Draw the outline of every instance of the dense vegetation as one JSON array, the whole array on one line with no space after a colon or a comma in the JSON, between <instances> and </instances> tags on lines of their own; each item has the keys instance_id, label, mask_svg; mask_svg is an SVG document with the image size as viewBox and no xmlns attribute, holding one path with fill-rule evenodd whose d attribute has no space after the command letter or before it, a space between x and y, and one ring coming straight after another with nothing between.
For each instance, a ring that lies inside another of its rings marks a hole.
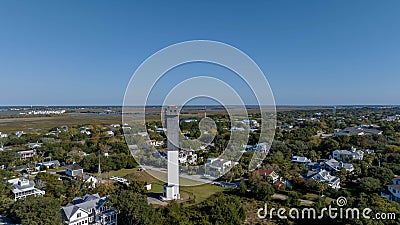
<instances>
[{"instance_id":1,"label":"dense vegetation","mask_svg":"<svg viewBox=\"0 0 400 225\"><path fill-rule=\"evenodd\" d=\"M307 207L302 200L308 200L318 210L333 204L332 200L342 196L346 197L348 207L369 207L375 212L395 212L397 220L374 220L360 219L342 220L325 218L317 223L373 224L399 224L400 208L398 204L379 196L380 192L385 190L396 174L400 176L400 122L385 121L385 117L400 113L398 109L374 108L342 108L335 116L328 109L286 111L278 113L275 139L268 155L260 167L273 170L293 185L283 190L272 187L268 179L261 177L258 173L247 170L253 152L244 153L238 165L234 167L219 180L226 182L240 182L238 189L230 189L215 195L203 202L195 202L195 204L172 203L167 206L155 207L147 204L146 192L143 188L144 183L132 179L129 187L114 183L106 183L93 189L78 179L58 179L60 176L47 173L39 173L33 178L38 187L46 191L45 198L30 198L14 202L9 198L10 186L5 182L0 182L0 213L24 224L60 224L59 207L68 203L74 198L90 193L109 194L111 203L118 212L119 224L241 224L245 221L252 223L263 223L267 221L256 217L257 209L267 204L276 207ZM99 160L103 172L134 168L138 166L131 155L122 135L122 129L114 129L115 137L107 137L102 129L105 125L87 124L93 133L89 135L79 133L79 126L48 136L41 134L29 134L19 137L11 136L2 141L5 147L21 148L25 144L31 142L45 142L38 150L38 155L27 161L21 161L15 151L0 151L0 165L5 165L6 169L0 171L1 180L19 175L14 170L14 166L57 158L63 165L76 162L82 166L86 172L97 173ZM336 191L321 183L305 180L299 175L307 173L305 166L292 163L291 159L293 155L305 156L314 161L321 159L328 159L335 149L348 149L352 147L359 149L374 149L375 155L365 155L363 161L353 161L355 169L352 173L342 170L335 175L341 179L341 189ZM204 158L218 156L227 144L230 137L230 127L229 118L225 115L211 115L217 125L216 135L212 146L207 146L208 151L198 154ZM384 135L344 136L332 136L322 137L321 133L332 134L334 130L364 124L375 124ZM186 136L190 139L198 138L200 134L197 121L181 124L181 130L186 132ZM151 138L157 140L165 140L165 134L153 131L162 124L155 121L147 124ZM309 220L280 220L275 217L271 222L275 224L309 224ZM259 132L255 131L249 134L249 145L258 143ZM250 118L259 120L259 114L253 113ZM286 197L286 199L271 198L275 194ZM110 156L104 156L105 151Z\"/></svg>"}]
</instances>

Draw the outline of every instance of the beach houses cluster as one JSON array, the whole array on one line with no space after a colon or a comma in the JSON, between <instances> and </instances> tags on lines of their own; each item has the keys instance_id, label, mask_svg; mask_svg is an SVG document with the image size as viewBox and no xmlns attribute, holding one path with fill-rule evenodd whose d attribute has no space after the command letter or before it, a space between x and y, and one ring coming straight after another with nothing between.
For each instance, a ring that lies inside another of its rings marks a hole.
<instances>
[{"instance_id":1,"label":"beach houses cluster","mask_svg":"<svg viewBox=\"0 0 400 225\"><path fill-rule=\"evenodd\" d=\"M331 156L327 159L321 159L315 162L312 161L306 157L302 156L293 156L291 162L304 165L308 169L308 173L301 176L306 180L313 180L325 183L329 186L336 190L340 190L340 179L334 175L341 170L344 169L349 173L353 172L355 168L351 162L358 160L363 160L364 154L374 154L374 151L369 149L361 150L357 150L353 147L349 150L337 150L333 151Z\"/></svg>"},{"instance_id":2,"label":"beach houses cluster","mask_svg":"<svg viewBox=\"0 0 400 225\"><path fill-rule=\"evenodd\" d=\"M380 135L384 132L376 129L367 128L364 126L357 126L355 127L349 127L342 129L335 129L334 131L334 135L332 136L351 136L356 135L360 136L367 135Z\"/></svg>"}]
</instances>

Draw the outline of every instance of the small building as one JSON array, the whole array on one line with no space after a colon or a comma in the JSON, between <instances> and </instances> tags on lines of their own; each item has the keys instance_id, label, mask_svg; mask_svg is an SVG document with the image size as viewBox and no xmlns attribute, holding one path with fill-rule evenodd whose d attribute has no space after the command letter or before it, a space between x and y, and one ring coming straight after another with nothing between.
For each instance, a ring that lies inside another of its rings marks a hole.
<instances>
[{"instance_id":1,"label":"small building","mask_svg":"<svg viewBox=\"0 0 400 225\"><path fill-rule=\"evenodd\" d=\"M117 225L117 213L112 207L108 205L108 196L101 197L97 194L89 195L91 194L87 194L82 198L76 198L70 203L65 206L61 207L61 213L62 219L65 225L85 225L87 224L92 225Z\"/></svg>"},{"instance_id":2,"label":"small building","mask_svg":"<svg viewBox=\"0 0 400 225\"><path fill-rule=\"evenodd\" d=\"M29 150L17 151L17 153L23 161L24 160L30 158L32 158L35 154L36 156L36 149L31 149Z\"/></svg>"},{"instance_id":3,"label":"small building","mask_svg":"<svg viewBox=\"0 0 400 225\"><path fill-rule=\"evenodd\" d=\"M29 143L27 144L28 148L32 149L36 149L40 148L43 144L44 143L35 142L37 143Z\"/></svg>"},{"instance_id":4,"label":"small building","mask_svg":"<svg viewBox=\"0 0 400 225\"><path fill-rule=\"evenodd\" d=\"M0 132L0 138L7 138L8 136L8 134Z\"/></svg>"},{"instance_id":5,"label":"small building","mask_svg":"<svg viewBox=\"0 0 400 225\"><path fill-rule=\"evenodd\" d=\"M60 162L57 160L54 160L50 161L46 161L38 164L41 165L48 167L46 168L51 168L51 167L55 168L59 166L60 166Z\"/></svg>"},{"instance_id":6,"label":"small building","mask_svg":"<svg viewBox=\"0 0 400 225\"><path fill-rule=\"evenodd\" d=\"M303 164L307 164L311 162L311 160L306 157L298 156L293 156L291 160L294 163Z\"/></svg>"},{"instance_id":7,"label":"small building","mask_svg":"<svg viewBox=\"0 0 400 225\"><path fill-rule=\"evenodd\" d=\"M19 138L20 137L26 133L23 131L16 131L15 135Z\"/></svg>"},{"instance_id":8,"label":"small building","mask_svg":"<svg viewBox=\"0 0 400 225\"><path fill-rule=\"evenodd\" d=\"M190 164L192 165L197 163L197 154L192 150L180 150L178 156L178 160L179 164L185 164L183 165Z\"/></svg>"},{"instance_id":9,"label":"small building","mask_svg":"<svg viewBox=\"0 0 400 225\"><path fill-rule=\"evenodd\" d=\"M150 190L152 189L152 184L145 184L145 190L149 191Z\"/></svg>"},{"instance_id":10,"label":"small building","mask_svg":"<svg viewBox=\"0 0 400 225\"><path fill-rule=\"evenodd\" d=\"M89 175L84 175L83 178L85 183L88 184L89 187L93 189L93 187L94 189L99 181L96 177Z\"/></svg>"},{"instance_id":11,"label":"small building","mask_svg":"<svg viewBox=\"0 0 400 225\"><path fill-rule=\"evenodd\" d=\"M269 152L270 146L269 144L265 142L263 142L256 144L254 147L254 148L256 151L264 153L264 154L268 154Z\"/></svg>"},{"instance_id":12,"label":"small building","mask_svg":"<svg viewBox=\"0 0 400 225\"><path fill-rule=\"evenodd\" d=\"M11 191L12 192L14 201L17 201L18 199L22 199L32 195L36 196L40 196L45 194L45 191L40 190L36 188L35 189L35 185L34 181L31 181L24 178L17 178L15 179L8 180L8 181L12 186L13 187Z\"/></svg>"},{"instance_id":13,"label":"small building","mask_svg":"<svg viewBox=\"0 0 400 225\"><path fill-rule=\"evenodd\" d=\"M83 174L83 168L77 164L75 162L74 164L68 165L66 167L65 173L67 176L74 177L79 176Z\"/></svg>"},{"instance_id":14,"label":"small building","mask_svg":"<svg viewBox=\"0 0 400 225\"><path fill-rule=\"evenodd\" d=\"M107 131L107 136L109 137L113 137L115 135L113 131Z\"/></svg>"}]
</instances>

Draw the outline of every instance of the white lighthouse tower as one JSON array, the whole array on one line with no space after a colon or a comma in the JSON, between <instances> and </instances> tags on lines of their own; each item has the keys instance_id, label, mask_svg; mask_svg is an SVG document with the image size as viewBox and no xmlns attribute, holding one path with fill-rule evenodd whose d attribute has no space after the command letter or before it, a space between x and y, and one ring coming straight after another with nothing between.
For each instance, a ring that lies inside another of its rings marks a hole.
<instances>
[{"instance_id":1,"label":"white lighthouse tower","mask_svg":"<svg viewBox=\"0 0 400 225\"><path fill-rule=\"evenodd\" d=\"M178 162L179 146L179 108L175 106L169 106L165 108L164 114L165 124L167 129L168 151L167 155L168 161L168 170L167 183L163 185L163 200L175 200L180 199L179 188L179 166Z\"/></svg>"}]
</instances>

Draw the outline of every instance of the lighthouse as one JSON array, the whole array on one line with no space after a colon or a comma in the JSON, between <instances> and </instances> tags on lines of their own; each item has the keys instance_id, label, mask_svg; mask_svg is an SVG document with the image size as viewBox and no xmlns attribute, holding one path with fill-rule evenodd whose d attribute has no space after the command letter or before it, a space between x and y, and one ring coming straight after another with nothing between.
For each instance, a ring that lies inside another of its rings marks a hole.
<instances>
[{"instance_id":1,"label":"lighthouse","mask_svg":"<svg viewBox=\"0 0 400 225\"><path fill-rule=\"evenodd\" d=\"M167 183L163 185L163 196L162 196L164 200L176 200L180 199L179 188L179 166L178 162L179 146L179 113L180 109L176 106L169 106L164 108L164 117L165 123L167 130L167 142L168 140L167 147L168 147L167 158L168 162L167 167L168 172L167 179Z\"/></svg>"}]
</instances>

